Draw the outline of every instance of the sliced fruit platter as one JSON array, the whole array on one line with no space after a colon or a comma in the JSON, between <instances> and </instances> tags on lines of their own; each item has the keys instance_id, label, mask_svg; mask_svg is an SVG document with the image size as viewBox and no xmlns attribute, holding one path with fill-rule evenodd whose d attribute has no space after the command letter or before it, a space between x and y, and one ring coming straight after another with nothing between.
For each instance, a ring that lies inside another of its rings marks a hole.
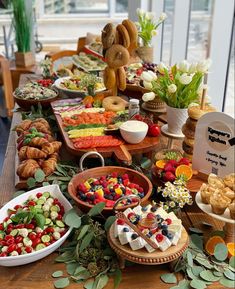
<instances>
[{"instance_id":1,"label":"sliced fruit platter","mask_svg":"<svg viewBox=\"0 0 235 289\"><path fill-rule=\"evenodd\" d=\"M140 86L142 81L141 76L144 70L145 71L151 71L155 73L157 72L157 65L153 63L132 63L134 64L130 64L127 68L126 66L126 76L127 84L131 85L135 85Z\"/></svg>"},{"instance_id":2,"label":"sliced fruit platter","mask_svg":"<svg viewBox=\"0 0 235 289\"><path fill-rule=\"evenodd\" d=\"M97 57L93 55L84 53L85 52L80 52L79 55L74 55L72 58L74 65L75 65L80 68L87 72L98 71L104 70L106 66L106 63Z\"/></svg>"}]
</instances>

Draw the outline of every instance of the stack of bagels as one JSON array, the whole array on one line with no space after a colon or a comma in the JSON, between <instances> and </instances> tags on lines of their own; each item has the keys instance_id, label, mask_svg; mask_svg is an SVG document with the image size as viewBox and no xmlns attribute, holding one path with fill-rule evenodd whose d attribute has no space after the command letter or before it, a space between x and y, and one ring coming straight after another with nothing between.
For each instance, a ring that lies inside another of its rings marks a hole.
<instances>
[{"instance_id":1,"label":"stack of bagels","mask_svg":"<svg viewBox=\"0 0 235 289\"><path fill-rule=\"evenodd\" d=\"M216 109L210 105L206 105L202 110L199 104L188 108L188 114L189 116L182 128L182 131L185 136L182 146L184 152L184 156L188 158L190 160L192 160L193 154L194 143L196 126L198 121L200 117L207 113L216 111Z\"/></svg>"},{"instance_id":2,"label":"stack of bagels","mask_svg":"<svg viewBox=\"0 0 235 289\"><path fill-rule=\"evenodd\" d=\"M116 95L117 88L123 92L126 88L126 74L124 66L128 64L130 57L131 51L137 47L138 31L135 24L130 19L125 19L122 23L117 25L116 27L111 23L106 24L102 31L101 36L104 54L107 64L107 66L104 71L104 83L107 89L112 89Z\"/></svg>"}]
</instances>

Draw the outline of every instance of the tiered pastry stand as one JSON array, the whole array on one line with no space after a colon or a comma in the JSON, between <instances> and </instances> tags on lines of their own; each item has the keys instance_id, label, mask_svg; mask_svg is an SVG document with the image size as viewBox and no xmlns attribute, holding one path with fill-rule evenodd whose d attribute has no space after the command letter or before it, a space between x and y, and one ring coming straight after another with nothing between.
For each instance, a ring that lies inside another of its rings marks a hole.
<instances>
[{"instance_id":1,"label":"tiered pastry stand","mask_svg":"<svg viewBox=\"0 0 235 289\"><path fill-rule=\"evenodd\" d=\"M204 212L214 218L221 221L225 222L225 224L223 228L223 230L225 234L224 240L226 243L233 242L234 242L235 238L235 220L231 219L228 207L227 209L226 209L224 214L222 215L218 215L213 213L211 207L212 206L208 204L204 204L201 199L201 197L200 190L196 195L195 200L199 208Z\"/></svg>"},{"instance_id":2,"label":"tiered pastry stand","mask_svg":"<svg viewBox=\"0 0 235 289\"><path fill-rule=\"evenodd\" d=\"M163 252L158 249L152 253L148 253L148 251L144 248L139 250L133 251L129 245L121 245L118 238L114 238L114 223L110 229L108 233L108 240L111 247L115 251L119 258L120 266L121 270L125 268L125 259L135 263L146 265L157 265L166 263L171 262L175 260L181 256L187 248L189 243L189 238L187 232L183 227L181 238L176 246L172 246Z\"/></svg>"}]
</instances>

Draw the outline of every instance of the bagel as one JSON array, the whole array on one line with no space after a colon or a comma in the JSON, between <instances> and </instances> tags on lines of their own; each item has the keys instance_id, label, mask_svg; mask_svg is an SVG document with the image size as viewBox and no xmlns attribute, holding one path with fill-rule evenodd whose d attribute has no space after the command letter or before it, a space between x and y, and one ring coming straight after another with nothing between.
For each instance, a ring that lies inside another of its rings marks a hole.
<instances>
[{"instance_id":1,"label":"bagel","mask_svg":"<svg viewBox=\"0 0 235 289\"><path fill-rule=\"evenodd\" d=\"M211 112L215 112L216 110L217 109L209 105L206 105L203 110L201 109L199 105L194 105L196 106L192 106L188 108L188 113L189 117L193 119L193 120L197 120L205 114Z\"/></svg>"},{"instance_id":2,"label":"bagel","mask_svg":"<svg viewBox=\"0 0 235 289\"><path fill-rule=\"evenodd\" d=\"M128 64L129 60L129 53L127 49L121 45L118 44L114 44L108 49L105 55L106 60L109 67L114 68L118 68Z\"/></svg>"},{"instance_id":3,"label":"bagel","mask_svg":"<svg viewBox=\"0 0 235 289\"><path fill-rule=\"evenodd\" d=\"M119 44L121 44L126 48L128 48L130 45L130 39L129 34L127 30L124 25L120 24L118 24L116 30L118 31L119 35Z\"/></svg>"},{"instance_id":4,"label":"bagel","mask_svg":"<svg viewBox=\"0 0 235 289\"><path fill-rule=\"evenodd\" d=\"M124 91L126 88L126 73L124 68L122 67L121 67L117 69L116 74L117 86L119 90Z\"/></svg>"},{"instance_id":5,"label":"bagel","mask_svg":"<svg viewBox=\"0 0 235 289\"><path fill-rule=\"evenodd\" d=\"M113 88L116 84L116 77L114 69L111 68L107 66L104 71L103 74L103 78L105 87L108 89L113 89Z\"/></svg>"},{"instance_id":6,"label":"bagel","mask_svg":"<svg viewBox=\"0 0 235 289\"><path fill-rule=\"evenodd\" d=\"M186 123L187 127L193 131L195 131L197 123L197 121L191 118L188 118L186 121Z\"/></svg>"},{"instance_id":7,"label":"bagel","mask_svg":"<svg viewBox=\"0 0 235 289\"><path fill-rule=\"evenodd\" d=\"M104 98L102 103L103 109L104 107L106 111L111 111L116 112L125 110L125 108L127 104L127 102L121 98L116 96L109 96Z\"/></svg>"},{"instance_id":8,"label":"bagel","mask_svg":"<svg viewBox=\"0 0 235 289\"><path fill-rule=\"evenodd\" d=\"M115 26L111 23L107 23L103 29L101 35L102 44L104 49L107 49L111 47L114 42L116 31Z\"/></svg>"},{"instance_id":9,"label":"bagel","mask_svg":"<svg viewBox=\"0 0 235 289\"><path fill-rule=\"evenodd\" d=\"M182 146L184 152L188 154L193 154L193 148L194 147L190 146L183 141Z\"/></svg>"},{"instance_id":10,"label":"bagel","mask_svg":"<svg viewBox=\"0 0 235 289\"><path fill-rule=\"evenodd\" d=\"M135 23L128 19L124 19L126 20L123 20L122 25L124 25L128 32L130 39L130 45L128 50L130 51L137 48L138 31L136 26Z\"/></svg>"},{"instance_id":11,"label":"bagel","mask_svg":"<svg viewBox=\"0 0 235 289\"><path fill-rule=\"evenodd\" d=\"M194 139L190 139L185 137L184 140L185 143L190 146L193 147L194 145L195 140Z\"/></svg>"},{"instance_id":12,"label":"bagel","mask_svg":"<svg viewBox=\"0 0 235 289\"><path fill-rule=\"evenodd\" d=\"M192 130L188 128L186 124L184 124L182 128L182 133L187 137L185 138L194 139L195 135L195 131L192 131Z\"/></svg>"}]
</instances>

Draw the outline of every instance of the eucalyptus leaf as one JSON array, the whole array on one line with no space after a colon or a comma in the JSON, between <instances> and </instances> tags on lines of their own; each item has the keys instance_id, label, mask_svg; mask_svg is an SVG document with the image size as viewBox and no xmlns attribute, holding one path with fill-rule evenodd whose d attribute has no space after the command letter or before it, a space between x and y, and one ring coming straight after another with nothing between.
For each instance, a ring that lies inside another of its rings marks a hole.
<instances>
[{"instance_id":1,"label":"eucalyptus leaf","mask_svg":"<svg viewBox=\"0 0 235 289\"><path fill-rule=\"evenodd\" d=\"M214 251L214 256L217 260L222 261L226 260L228 255L228 250L226 245L221 243L220 243L216 245Z\"/></svg>"},{"instance_id":2,"label":"eucalyptus leaf","mask_svg":"<svg viewBox=\"0 0 235 289\"><path fill-rule=\"evenodd\" d=\"M88 213L88 215L92 217L93 216L95 216L101 213L104 208L106 204L103 202L101 202L97 204L93 207L92 207Z\"/></svg>"},{"instance_id":3,"label":"eucalyptus leaf","mask_svg":"<svg viewBox=\"0 0 235 289\"><path fill-rule=\"evenodd\" d=\"M190 287L190 281L188 280L182 279L184 280L181 280L178 284L178 289L189 289Z\"/></svg>"},{"instance_id":4,"label":"eucalyptus leaf","mask_svg":"<svg viewBox=\"0 0 235 289\"><path fill-rule=\"evenodd\" d=\"M109 216L106 221L104 227L107 232L111 226L115 221L116 220L116 216Z\"/></svg>"},{"instance_id":5,"label":"eucalyptus leaf","mask_svg":"<svg viewBox=\"0 0 235 289\"><path fill-rule=\"evenodd\" d=\"M222 272L214 271L213 274L214 275L217 277L222 277L223 275L223 273Z\"/></svg>"},{"instance_id":6,"label":"eucalyptus leaf","mask_svg":"<svg viewBox=\"0 0 235 289\"><path fill-rule=\"evenodd\" d=\"M43 181L42 186L47 186L51 184L48 182L44 182Z\"/></svg>"},{"instance_id":7,"label":"eucalyptus leaf","mask_svg":"<svg viewBox=\"0 0 235 289\"><path fill-rule=\"evenodd\" d=\"M193 267L193 257L190 251L187 251L187 261L189 266L192 267Z\"/></svg>"},{"instance_id":8,"label":"eucalyptus leaf","mask_svg":"<svg viewBox=\"0 0 235 289\"><path fill-rule=\"evenodd\" d=\"M83 238L83 237L87 232L90 226L91 225L84 225L81 230L77 238L77 240L79 240Z\"/></svg>"},{"instance_id":9,"label":"eucalyptus leaf","mask_svg":"<svg viewBox=\"0 0 235 289\"><path fill-rule=\"evenodd\" d=\"M100 276L98 281L97 284L96 289L100 289L104 288L107 284L109 280L109 277L105 274L104 276L104 274Z\"/></svg>"},{"instance_id":10,"label":"eucalyptus leaf","mask_svg":"<svg viewBox=\"0 0 235 289\"><path fill-rule=\"evenodd\" d=\"M58 289L67 287L70 283L69 280L69 278L63 278L59 279L55 281L54 280L54 284L55 288L56 288Z\"/></svg>"},{"instance_id":11,"label":"eucalyptus leaf","mask_svg":"<svg viewBox=\"0 0 235 289\"><path fill-rule=\"evenodd\" d=\"M229 265L233 268L235 268L235 256L232 256L229 261Z\"/></svg>"},{"instance_id":12,"label":"eucalyptus leaf","mask_svg":"<svg viewBox=\"0 0 235 289\"><path fill-rule=\"evenodd\" d=\"M31 177L27 179L27 186L30 188L32 188L36 186L36 180L33 178Z\"/></svg>"},{"instance_id":13,"label":"eucalyptus leaf","mask_svg":"<svg viewBox=\"0 0 235 289\"><path fill-rule=\"evenodd\" d=\"M78 215L74 209L72 209L68 211L64 217L64 221L69 227L78 228L81 226L81 217L79 216Z\"/></svg>"},{"instance_id":14,"label":"eucalyptus leaf","mask_svg":"<svg viewBox=\"0 0 235 289\"><path fill-rule=\"evenodd\" d=\"M114 273L114 289L118 288L119 284L120 285L122 278L122 273L120 269L116 269L116 271Z\"/></svg>"},{"instance_id":15,"label":"eucalyptus leaf","mask_svg":"<svg viewBox=\"0 0 235 289\"><path fill-rule=\"evenodd\" d=\"M52 273L52 277L56 278L64 276L63 275L63 271L56 271Z\"/></svg>"},{"instance_id":16,"label":"eucalyptus leaf","mask_svg":"<svg viewBox=\"0 0 235 289\"><path fill-rule=\"evenodd\" d=\"M42 183L45 178L45 174L43 170L41 169L37 169L34 175L34 177L36 181L37 182Z\"/></svg>"},{"instance_id":17,"label":"eucalyptus leaf","mask_svg":"<svg viewBox=\"0 0 235 289\"><path fill-rule=\"evenodd\" d=\"M55 260L57 262L64 262L69 261L74 257L73 252L72 252L67 251L58 256Z\"/></svg>"},{"instance_id":18,"label":"eucalyptus leaf","mask_svg":"<svg viewBox=\"0 0 235 289\"><path fill-rule=\"evenodd\" d=\"M84 288L87 289L92 289L93 288L94 280L90 280L88 281L84 284Z\"/></svg>"},{"instance_id":19,"label":"eucalyptus leaf","mask_svg":"<svg viewBox=\"0 0 235 289\"><path fill-rule=\"evenodd\" d=\"M193 234L189 237L191 237L190 247L195 248L196 248L202 251L203 249L203 241L202 237L196 234Z\"/></svg>"},{"instance_id":20,"label":"eucalyptus leaf","mask_svg":"<svg viewBox=\"0 0 235 289\"><path fill-rule=\"evenodd\" d=\"M85 248L89 246L90 243L93 238L94 234L94 232L91 232L87 234L82 241L81 246L80 244L79 252L82 252Z\"/></svg>"},{"instance_id":21,"label":"eucalyptus leaf","mask_svg":"<svg viewBox=\"0 0 235 289\"><path fill-rule=\"evenodd\" d=\"M215 282L219 280L221 278L219 277L214 276L212 272L208 270L203 270L200 274L200 276L203 280L211 282Z\"/></svg>"},{"instance_id":22,"label":"eucalyptus leaf","mask_svg":"<svg viewBox=\"0 0 235 289\"><path fill-rule=\"evenodd\" d=\"M67 264L66 267L67 272L69 275L73 275L75 270L79 265L79 263L75 262L74 262Z\"/></svg>"},{"instance_id":23,"label":"eucalyptus leaf","mask_svg":"<svg viewBox=\"0 0 235 289\"><path fill-rule=\"evenodd\" d=\"M193 266L192 269L192 273L197 277L199 277L200 273L205 269L201 266Z\"/></svg>"},{"instance_id":24,"label":"eucalyptus leaf","mask_svg":"<svg viewBox=\"0 0 235 289\"><path fill-rule=\"evenodd\" d=\"M190 227L189 229L190 233L201 235L203 235L203 234L202 230L198 229L199 228Z\"/></svg>"},{"instance_id":25,"label":"eucalyptus leaf","mask_svg":"<svg viewBox=\"0 0 235 289\"><path fill-rule=\"evenodd\" d=\"M193 268L187 268L186 270L187 276L191 279L197 279L197 277L193 274L192 269Z\"/></svg>"},{"instance_id":26,"label":"eucalyptus leaf","mask_svg":"<svg viewBox=\"0 0 235 289\"><path fill-rule=\"evenodd\" d=\"M85 267L81 266L80 266L76 268L74 272L74 276L78 276L80 274L85 271L87 271L87 269Z\"/></svg>"},{"instance_id":27,"label":"eucalyptus leaf","mask_svg":"<svg viewBox=\"0 0 235 289\"><path fill-rule=\"evenodd\" d=\"M168 284L172 284L177 283L177 279L174 273L164 273L166 274L162 274L160 277L163 282Z\"/></svg>"},{"instance_id":28,"label":"eucalyptus leaf","mask_svg":"<svg viewBox=\"0 0 235 289\"><path fill-rule=\"evenodd\" d=\"M222 278L219 280L220 284L228 288L234 288L234 281L227 279L223 277L224 278Z\"/></svg>"},{"instance_id":29,"label":"eucalyptus leaf","mask_svg":"<svg viewBox=\"0 0 235 289\"><path fill-rule=\"evenodd\" d=\"M194 279L190 282L190 286L195 289L204 289L208 286L205 284L206 283L198 279Z\"/></svg>"},{"instance_id":30,"label":"eucalyptus leaf","mask_svg":"<svg viewBox=\"0 0 235 289\"><path fill-rule=\"evenodd\" d=\"M228 269L224 271L224 273L225 277L231 280L235 280L235 273L231 271Z\"/></svg>"},{"instance_id":31,"label":"eucalyptus leaf","mask_svg":"<svg viewBox=\"0 0 235 289\"><path fill-rule=\"evenodd\" d=\"M201 265L202 265L208 269L212 269L213 268L213 264L212 266L209 261L207 259L197 256L196 255L195 261L196 261Z\"/></svg>"}]
</instances>

